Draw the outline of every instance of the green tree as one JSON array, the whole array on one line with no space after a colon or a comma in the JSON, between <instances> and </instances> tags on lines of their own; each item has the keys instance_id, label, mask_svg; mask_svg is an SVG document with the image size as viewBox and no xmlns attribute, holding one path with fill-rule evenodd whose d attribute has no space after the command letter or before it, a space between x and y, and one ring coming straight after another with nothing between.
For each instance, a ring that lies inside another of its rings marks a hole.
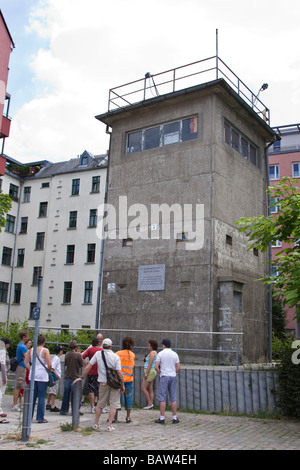
<instances>
[{"instance_id":1,"label":"green tree","mask_svg":"<svg viewBox=\"0 0 300 470\"><path fill-rule=\"evenodd\" d=\"M12 204L10 196L7 194L2 194L1 192L0 197L0 233L2 230L2 228L4 228L6 224L6 219L5 214L8 213L12 206Z\"/></svg>"},{"instance_id":2,"label":"green tree","mask_svg":"<svg viewBox=\"0 0 300 470\"><path fill-rule=\"evenodd\" d=\"M285 177L275 186L269 187L267 191L270 196L271 202L271 207L277 208L275 212L267 216L259 216L251 218L243 218L237 222L239 232L245 232L249 240L249 250L255 248L259 249L263 252L266 252L270 244L275 245L277 240L282 242L282 248L271 263L275 274L269 273L264 279L265 284L273 284L274 288L274 293L282 299L284 305L291 307L296 307L298 321L300 321L300 225L300 195L299 188L295 185L296 180L291 178Z\"/></svg>"}]
</instances>

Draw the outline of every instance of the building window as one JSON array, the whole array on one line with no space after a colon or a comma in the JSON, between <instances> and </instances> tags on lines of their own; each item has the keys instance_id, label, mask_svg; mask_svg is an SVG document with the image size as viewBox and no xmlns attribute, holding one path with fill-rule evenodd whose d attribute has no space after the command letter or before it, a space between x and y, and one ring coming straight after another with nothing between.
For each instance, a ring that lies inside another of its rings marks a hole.
<instances>
[{"instance_id":1,"label":"building window","mask_svg":"<svg viewBox=\"0 0 300 470\"><path fill-rule=\"evenodd\" d=\"M30 201L31 191L31 187L24 187L23 202L25 203L29 203Z\"/></svg>"},{"instance_id":2,"label":"building window","mask_svg":"<svg viewBox=\"0 0 300 470\"><path fill-rule=\"evenodd\" d=\"M14 298L13 302L16 304L20 304L21 296L21 288L22 284L20 283L15 283L14 286Z\"/></svg>"},{"instance_id":3,"label":"building window","mask_svg":"<svg viewBox=\"0 0 300 470\"><path fill-rule=\"evenodd\" d=\"M38 250L43 250L44 248L45 232L38 232L36 238L36 244L35 249Z\"/></svg>"},{"instance_id":4,"label":"building window","mask_svg":"<svg viewBox=\"0 0 300 470\"><path fill-rule=\"evenodd\" d=\"M0 302L3 303L7 303L8 293L9 284L5 282L0 282Z\"/></svg>"},{"instance_id":5,"label":"building window","mask_svg":"<svg viewBox=\"0 0 300 470\"><path fill-rule=\"evenodd\" d=\"M12 233L14 233L15 221L15 217L9 214L7 214L6 218L6 222L5 231Z\"/></svg>"},{"instance_id":6,"label":"building window","mask_svg":"<svg viewBox=\"0 0 300 470\"><path fill-rule=\"evenodd\" d=\"M70 211L69 216L69 228L76 228L77 226L77 211Z\"/></svg>"},{"instance_id":7,"label":"building window","mask_svg":"<svg viewBox=\"0 0 300 470\"><path fill-rule=\"evenodd\" d=\"M29 319L32 319L33 314L33 310L37 305L37 303L35 302L31 302L30 304Z\"/></svg>"},{"instance_id":8,"label":"building window","mask_svg":"<svg viewBox=\"0 0 300 470\"><path fill-rule=\"evenodd\" d=\"M41 185L42 190L44 188L49 188L50 187L50 183L48 182L43 182Z\"/></svg>"},{"instance_id":9,"label":"building window","mask_svg":"<svg viewBox=\"0 0 300 470\"><path fill-rule=\"evenodd\" d=\"M100 192L100 176L96 176L92 177L92 188L91 192L93 193L97 193Z\"/></svg>"},{"instance_id":10,"label":"building window","mask_svg":"<svg viewBox=\"0 0 300 470\"><path fill-rule=\"evenodd\" d=\"M270 202L270 213L277 213L280 209L280 204L278 204L280 200L280 198L278 197L276 198L272 198Z\"/></svg>"},{"instance_id":11,"label":"building window","mask_svg":"<svg viewBox=\"0 0 300 470\"><path fill-rule=\"evenodd\" d=\"M299 162L293 162L292 165L292 176L296 178L298 178L300 175L300 171Z\"/></svg>"},{"instance_id":12,"label":"building window","mask_svg":"<svg viewBox=\"0 0 300 470\"><path fill-rule=\"evenodd\" d=\"M275 165L271 165L269 168L269 174L270 180L278 180L279 178L279 165L277 164Z\"/></svg>"},{"instance_id":13,"label":"building window","mask_svg":"<svg viewBox=\"0 0 300 470\"><path fill-rule=\"evenodd\" d=\"M255 166L259 167L258 155L258 151L256 147L243 135L226 121L224 121L224 138L225 142L242 155L246 159Z\"/></svg>"},{"instance_id":14,"label":"building window","mask_svg":"<svg viewBox=\"0 0 300 470\"><path fill-rule=\"evenodd\" d=\"M18 195L19 187L13 184L10 184L9 192L9 196L15 201L18 201Z\"/></svg>"},{"instance_id":15,"label":"building window","mask_svg":"<svg viewBox=\"0 0 300 470\"><path fill-rule=\"evenodd\" d=\"M71 193L72 197L74 195L79 195L80 179L73 179L72 182L72 188Z\"/></svg>"},{"instance_id":16,"label":"building window","mask_svg":"<svg viewBox=\"0 0 300 470\"><path fill-rule=\"evenodd\" d=\"M93 281L85 281L84 301L84 304L91 304L92 302L93 285Z\"/></svg>"},{"instance_id":17,"label":"building window","mask_svg":"<svg viewBox=\"0 0 300 470\"><path fill-rule=\"evenodd\" d=\"M40 203L39 212L39 217L47 217L47 212L48 202L42 202Z\"/></svg>"},{"instance_id":18,"label":"building window","mask_svg":"<svg viewBox=\"0 0 300 470\"><path fill-rule=\"evenodd\" d=\"M96 244L88 244L87 247L87 263L93 263L95 262L95 258Z\"/></svg>"},{"instance_id":19,"label":"building window","mask_svg":"<svg viewBox=\"0 0 300 470\"><path fill-rule=\"evenodd\" d=\"M25 249L18 249L17 262L17 267L23 267L24 265Z\"/></svg>"},{"instance_id":20,"label":"building window","mask_svg":"<svg viewBox=\"0 0 300 470\"><path fill-rule=\"evenodd\" d=\"M75 245L67 245L66 262L66 264L72 264L74 263L75 249Z\"/></svg>"},{"instance_id":21,"label":"building window","mask_svg":"<svg viewBox=\"0 0 300 470\"><path fill-rule=\"evenodd\" d=\"M71 282L67 281L69 282L64 282L64 286L63 301L64 304L69 304L71 303L72 289L72 282Z\"/></svg>"},{"instance_id":22,"label":"building window","mask_svg":"<svg viewBox=\"0 0 300 470\"><path fill-rule=\"evenodd\" d=\"M2 252L2 265L9 266L11 265L12 249L4 246Z\"/></svg>"},{"instance_id":23,"label":"building window","mask_svg":"<svg viewBox=\"0 0 300 470\"><path fill-rule=\"evenodd\" d=\"M27 233L28 223L28 217L21 217L21 220L20 233L25 234L23 233Z\"/></svg>"},{"instance_id":24,"label":"building window","mask_svg":"<svg viewBox=\"0 0 300 470\"><path fill-rule=\"evenodd\" d=\"M193 117L145 129L139 131L128 133L127 138L126 153L132 153L140 151L164 146L197 138L198 134L198 124L197 117Z\"/></svg>"},{"instance_id":25,"label":"building window","mask_svg":"<svg viewBox=\"0 0 300 470\"><path fill-rule=\"evenodd\" d=\"M92 209L90 210L89 221L89 227L96 227L97 225L97 209Z\"/></svg>"},{"instance_id":26,"label":"building window","mask_svg":"<svg viewBox=\"0 0 300 470\"><path fill-rule=\"evenodd\" d=\"M38 284L38 280L42 275L42 268L41 266L37 266L33 268L33 274L32 285L36 285Z\"/></svg>"}]
</instances>

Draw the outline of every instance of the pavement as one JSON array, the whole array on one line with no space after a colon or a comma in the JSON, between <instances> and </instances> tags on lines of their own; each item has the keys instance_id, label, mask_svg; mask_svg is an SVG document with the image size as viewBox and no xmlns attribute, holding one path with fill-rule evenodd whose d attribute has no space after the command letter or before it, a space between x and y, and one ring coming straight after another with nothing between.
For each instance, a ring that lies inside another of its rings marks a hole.
<instances>
[{"instance_id":1,"label":"pavement","mask_svg":"<svg viewBox=\"0 0 300 470\"><path fill-rule=\"evenodd\" d=\"M29 439L25 442L21 441L22 429L22 413L11 411L12 395L5 395L1 406L7 414L8 424L0 424L0 450L102 450L107 452L101 454L103 459L108 451L111 459L116 455L127 455L128 452L147 451L149 457L156 451L172 452L172 456L184 451L190 456L201 450L300 450L300 421L286 420L260 419L249 417L226 416L206 413L202 414L178 411L179 424L173 424L171 412L167 410L165 425L155 424L155 419L159 418L159 412L157 408L150 410L135 408L131 411L132 423L125 423L126 412L122 409L118 414L118 422L114 424L115 431L106 432L108 414L102 414L100 421L100 431L93 430L94 416L90 410L90 406L86 403L81 409L84 414L80 417L79 428L75 430L62 431L64 425L72 423L72 415L63 416L58 413L45 412L45 417L49 423L41 424L36 422L34 414ZM163 462L150 461L150 465ZM119 462L106 462L102 463L121 463Z\"/></svg>"}]
</instances>

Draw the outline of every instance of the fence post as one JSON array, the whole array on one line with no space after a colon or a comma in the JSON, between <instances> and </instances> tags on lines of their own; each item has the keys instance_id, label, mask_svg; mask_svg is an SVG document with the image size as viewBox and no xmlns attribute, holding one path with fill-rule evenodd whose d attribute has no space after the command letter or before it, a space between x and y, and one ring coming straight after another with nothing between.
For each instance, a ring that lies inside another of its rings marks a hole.
<instances>
[{"instance_id":1,"label":"fence post","mask_svg":"<svg viewBox=\"0 0 300 470\"><path fill-rule=\"evenodd\" d=\"M238 372L239 368L239 337L237 334L237 340L236 355L236 369Z\"/></svg>"}]
</instances>

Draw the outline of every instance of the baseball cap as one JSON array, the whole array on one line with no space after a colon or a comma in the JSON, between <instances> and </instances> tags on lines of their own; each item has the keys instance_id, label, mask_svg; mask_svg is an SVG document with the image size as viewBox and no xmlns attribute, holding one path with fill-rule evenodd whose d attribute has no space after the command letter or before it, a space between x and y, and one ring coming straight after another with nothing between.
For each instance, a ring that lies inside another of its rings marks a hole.
<instances>
[{"instance_id":1,"label":"baseball cap","mask_svg":"<svg viewBox=\"0 0 300 470\"><path fill-rule=\"evenodd\" d=\"M169 348L171 347L171 341L169 339L165 338L164 340L163 338L162 344Z\"/></svg>"},{"instance_id":2,"label":"baseball cap","mask_svg":"<svg viewBox=\"0 0 300 470\"><path fill-rule=\"evenodd\" d=\"M112 343L111 339L107 338L106 337L103 341L102 345L112 346L113 343Z\"/></svg>"}]
</instances>

